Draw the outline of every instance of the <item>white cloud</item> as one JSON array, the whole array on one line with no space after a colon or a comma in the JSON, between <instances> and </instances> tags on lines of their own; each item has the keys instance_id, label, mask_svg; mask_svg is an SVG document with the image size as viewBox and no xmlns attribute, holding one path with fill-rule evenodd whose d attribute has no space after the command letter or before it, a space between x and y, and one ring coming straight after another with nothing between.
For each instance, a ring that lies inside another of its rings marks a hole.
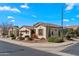
<instances>
[{"instance_id":1,"label":"white cloud","mask_svg":"<svg viewBox=\"0 0 79 59\"><path fill-rule=\"evenodd\" d=\"M68 24L65 26L70 26Z\"/></svg>"},{"instance_id":2,"label":"white cloud","mask_svg":"<svg viewBox=\"0 0 79 59\"><path fill-rule=\"evenodd\" d=\"M74 21L76 19L72 18L71 20Z\"/></svg>"},{"instance_id":3,"label":"white cloud","mask_svg":"<svg viewBox=\"0 0 79 59\"><path fill-rule=\"evenodd\" d=\"M64 22L69 22L69 19L63 19Z\"/></svg>"},{"instance_id":4,"label":"white cloud","mask_svg":"<svg viewBox=\"0 0 79 59\"><path fill-rule=\"evenodd\" d=\"M66 3L67 6L65 10L72 10L75 4L73 3Z\"/></svg>"},{"instance_id":5,"label":"white cloud","mask_svg":"<svg viewBox=\"0 0 79 59\"><path fill-rule=\"evenodd\" d=\"M15 7L5 6L0 6L0 11L7 11L18 12L22 12L20 10Z\"/></svg>"},{"instance_id":6,"label":"white cloud","mask_svg":"<svg viewBox=\"0 0 79 59\"><path fill-rule=\"evenodd\" d=\"M15 20L11 20L11 22L15 22Z\"/></svg>"},{"instance_id":7,"label":"white cloud","mask_svg":"<svg viewBox=\"0 0 79 59\"><path fill-rule=\"evenodd\" d=\"M37 18L37 16L36 15L32 15L32 17Z\"/></svg>"},{"instance_id":8,"label":"white cloud","mask_svg":"<svg viewBox=\"0 0 79 59\"><path fill-rule=\"evenodd\" d=\"M9 16L6 18L10 19L14 19L14 17L13 16Z\"/></svg>"},{"instance_id":9,"label":"white cloud","mask_svg":"<svg viewBox=\"0 0 79 59\"><path fill-rule=\"evenodd\" d=\"M13 16L8 16L6 17L11 20L8 21L12 22L16 22L15 21Z\"/></svg>"},{"instance_id":10,"label":"white cloud","mask_svg":"<svg viewBox=\"0 0 79 59\"><path fill-rule=\"evenodd\" d=\"M23 8L31 8L26 4L24 4L19 7Z\"/></svg>"},{"instance_id":11,"label":"white cloud","mask_svg":"<svg viewBox=\"0 0 79 59\"><path fill-rule=\"evenodd\" d=\"M76 17L79 17L79 15L76 15Z\"/></svg>"}]
</instances>

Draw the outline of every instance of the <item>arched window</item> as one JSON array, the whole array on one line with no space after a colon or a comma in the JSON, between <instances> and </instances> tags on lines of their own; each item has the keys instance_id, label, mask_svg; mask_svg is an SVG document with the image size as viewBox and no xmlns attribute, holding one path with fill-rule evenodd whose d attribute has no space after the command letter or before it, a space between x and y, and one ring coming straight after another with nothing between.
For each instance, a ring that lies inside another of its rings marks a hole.
<instances>
[{"instance_id":1,"label":"arched window","mask_svg":"<svg viewBox=\"0 0 79 59\"><path fill-rule=\"evenodd\" d=\"M38 29L38 33L39 35L43 35L43 29Z\"/></svg>"}]
</instances>

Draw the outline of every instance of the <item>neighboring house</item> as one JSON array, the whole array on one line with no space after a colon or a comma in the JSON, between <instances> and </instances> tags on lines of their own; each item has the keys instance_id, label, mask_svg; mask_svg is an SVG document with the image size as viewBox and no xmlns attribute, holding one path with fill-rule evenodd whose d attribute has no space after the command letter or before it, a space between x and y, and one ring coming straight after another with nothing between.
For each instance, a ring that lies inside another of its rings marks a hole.
<instances>
[{"instance_id":1,"label":"neighboring house","mask_svg":"<svg viewBox=\"0 0 79 59\"><path fill-rule=\"evenodd\" d=\"M35 31L38 38L45 38L46 39L52 36L57 36L61 33L59 33L60 27L59 26L54 24L43 23L39 22L41 23L37 23L33 26L35 26Z\"/></svg>"},{"instance_id":2,"label":"neighboring house","mask_svg":"<svg viewBox=\"0 0 79 59\"><path fill-rule=\"evenodd\" d=\"M8 32L8 36L10 37L13 33L15 36L19 36L19 27L17 26L13 26L15 27L10 28Z\"/></svg>"},{"instance_id":3,"label":"neighboring house","mask_svg":"<svg viewBox=\"0 0 79 59\"><path fill-rule=\"evenodd\" d=\"M65 28L69 29L73 29L77 35L78 37L79 35L79 26L68 26Z\"/></svg>"},{"instance_id":4,"label":"neighboring house","mask_svg":"<svg viewBox=\"0 0 79 59\"><path fill-rule=\"evenodd\" d=\"M19 35L22 34L22 37L29 36L27 37L31 37L34 32L34 27L32 26L22 26L19 30Z\"/></svg>"},{"instance_id":5,"label":"neighboring house","mask_svg":"<svg viewBox=\"0 0 79 59\"><path fill-rule=\"evenodd\" d=\"M79 26L66 26L67 29L71 29L76 30Z\"/></svg>"}]
</instances>

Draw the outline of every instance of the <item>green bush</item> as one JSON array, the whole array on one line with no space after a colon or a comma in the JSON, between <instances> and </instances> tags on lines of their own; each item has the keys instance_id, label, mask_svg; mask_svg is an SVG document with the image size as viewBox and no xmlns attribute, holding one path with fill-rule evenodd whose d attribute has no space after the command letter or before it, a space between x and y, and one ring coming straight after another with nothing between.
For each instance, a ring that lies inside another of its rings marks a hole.
<instances>
[{"instance_id":1,"label":"green bush","mask_svg":"<svg viewBox=\"0 0 79 59\"><path fill-rule=\"evenodd\" d=\"M64 42L64 40L60 37L55 37L53 36L48 38L48 42L52 42L57 43Z\"/></svg>"},{"instance_id":2,"label":"green bush","mask_svg":"<svg viewBox=\"0 0 79 59\"><path fill-rule=\"evenodd\" d=\"M67 32L65 36L67 40L71 40L71 38L76 38L77 36L75 32Z\"/></svg>"},{"instance_id":3,"label":"green bush","mask_svg":"<svg viewBox=\"0 0 79 59\"><path fill-rule=\"evenodd\" d=\"M71 36L67 35L66 38L68 40L72 39L71 38Z\"/></svg>"}]
</instances>

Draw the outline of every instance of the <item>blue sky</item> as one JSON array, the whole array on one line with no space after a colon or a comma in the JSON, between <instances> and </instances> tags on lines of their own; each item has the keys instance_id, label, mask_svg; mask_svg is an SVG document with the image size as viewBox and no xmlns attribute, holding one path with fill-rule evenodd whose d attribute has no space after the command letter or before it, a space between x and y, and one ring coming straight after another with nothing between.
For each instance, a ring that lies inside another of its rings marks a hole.
<instances>
[{"instance_id":1,"label":"blue sky","mask_svg":"<svg viewBox=\"0 0 79 59\"><path fill-rule=\"evenodd\" d=\"M62 18L61 20L62 16L62 6L64 8L63 13L63 15L64 19L63 17L64 26L77 25L78 25L79 21L78 23L79 19L78 21L79 17L79 5L78 7L79 4L75 4L75 3L72 4L68 3L70 4L55 3L0 3L0 16L1 14L0 19L0 23L8 21L6 22L10 22L14 24L19 26L28 25L32 25L38 22L42 22L54 24L61 25Z\"/></svg>"},{"instance_id":2,"label":"blue sky","mask_svg":"<svg viewBox=\"0 0 79 59\"><path fill-rule=\"evenodd\" d=\"M64 17L63 18L64 26L70 26L75 25L79 25L79 3L66 3L64 6L64 11L63 15Z\"/></svg>"}]
</instances>

